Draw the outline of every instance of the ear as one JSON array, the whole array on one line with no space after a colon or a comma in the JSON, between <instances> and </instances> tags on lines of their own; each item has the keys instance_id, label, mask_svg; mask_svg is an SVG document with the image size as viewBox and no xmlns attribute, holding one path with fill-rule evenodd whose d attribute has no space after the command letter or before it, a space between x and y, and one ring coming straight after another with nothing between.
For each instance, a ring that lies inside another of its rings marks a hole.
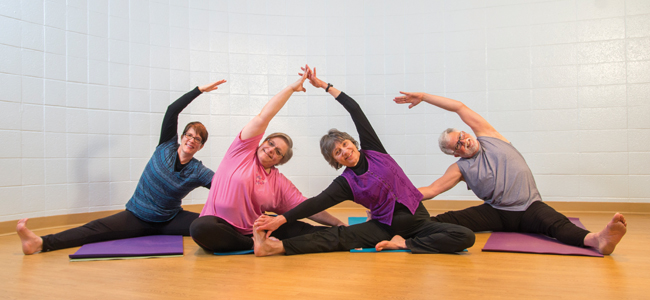
<instances>
[{"instance_id":1,"label":"ear","mask_svg":"<svg viewBox=\"0 0 650 300\"><path fill-rule=\"evenodd\" d=\"M201 150L204 146L206 144L201 144L197 151L197 152Z\"/></svg>"}]
</instances>

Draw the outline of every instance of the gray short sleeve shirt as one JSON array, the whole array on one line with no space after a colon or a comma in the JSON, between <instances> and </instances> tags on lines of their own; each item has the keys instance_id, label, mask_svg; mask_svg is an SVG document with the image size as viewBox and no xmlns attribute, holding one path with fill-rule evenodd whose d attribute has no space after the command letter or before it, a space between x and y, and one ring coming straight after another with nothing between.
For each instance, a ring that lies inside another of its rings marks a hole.
<instances>
[{"instance_id":1,"label":"gray short sleeve shirt","mask_svg":"<svg viewBox=\"0 0 650 300\"><path fill-rule=\"evenodd\" d=\"M483 136L477 138L481 148L473 158L461 158L456 162L468 186L477 196L496 209L511 211L525 211L532 202L542 200L531 171L522 155L515 149L513 145L497 138Z\"/></svg>"}]
</instances>

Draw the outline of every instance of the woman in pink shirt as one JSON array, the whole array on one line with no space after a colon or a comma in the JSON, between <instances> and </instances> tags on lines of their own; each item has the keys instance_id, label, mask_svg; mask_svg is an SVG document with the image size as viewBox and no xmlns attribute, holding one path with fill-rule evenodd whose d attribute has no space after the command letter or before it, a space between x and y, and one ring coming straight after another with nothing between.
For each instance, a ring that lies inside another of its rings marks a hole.
<instances>
[{"instance_id":1,"label":"woman in pink shirt","mask_svg":"<svg viewBox=\"0 0 650 300\"><path fill-rule=\"evenodd\" d=\"M300 192L275 166L286 163L292 156L292 139L284 133L272 133L262 140L263 135L270 122L294 92L305 91L303 84L307 76L306 72L301 78L272 97L259 114L246 124L229 148L213 177L207 201L199 217L190 225L190 233L195 242L207 251L216 252L223 252L253 249L252 231L254 221L266 211L282 214L291 209L306 199ZM295 224L287 224L274 232L275 237L282 239L314 232L327 227L315 226L302 222L295 222ZM334 226L345 224L325 211L308 218L319 223Z\"/></svg>"}]
</instances>

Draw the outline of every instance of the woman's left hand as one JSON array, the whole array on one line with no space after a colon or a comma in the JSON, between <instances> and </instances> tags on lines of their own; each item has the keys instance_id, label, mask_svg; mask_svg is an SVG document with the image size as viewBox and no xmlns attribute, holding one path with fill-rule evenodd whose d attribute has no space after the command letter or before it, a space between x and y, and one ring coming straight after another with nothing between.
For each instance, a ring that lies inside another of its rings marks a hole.
<instances>
[{"instance_id":1,"label":"woman's left hand","mask_svg":"<svg viewBox=\"0 0 650 300\"><path fill-rule=\"evenodd\" d=\"M226 82L225 78L224 80L223 78L222 80L205 85L199 87L199 90L202 92L209 92L218 89L218 86Z\"/></svg>"},{"instance_id":2,"label":"woman's left hand","mask_svg":"<svg viewBox=\"0 0 650 300\"><path fill-rule=\"evenodd\" d=\"M306 92L306 90L303 86L304 81L306 80L309 74L308 72L304 72L304 74L300 74L301 76L301 78L297 80L297 81L290 85L294 92ZM307 64L306 67L307 68L308 68Z\"/></svg>"}]
</instances>

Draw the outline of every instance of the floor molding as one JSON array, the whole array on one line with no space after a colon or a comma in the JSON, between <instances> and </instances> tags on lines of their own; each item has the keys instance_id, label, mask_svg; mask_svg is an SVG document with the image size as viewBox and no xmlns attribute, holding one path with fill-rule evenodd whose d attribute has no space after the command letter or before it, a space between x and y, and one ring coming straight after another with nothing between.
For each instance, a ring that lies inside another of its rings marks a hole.
<instances>
[{"instance_id":1,"label":"floor molding","mask_svg":"<svg viewBox=\"0 0 650 300\"><path fill-rule=\"evenodd\" d=\"M650 214L650 203L610 202L554 202L545 202L557 210L563 212L578 212L611 213L620 212L626 214ZM30 218L27 226L31 229L38 229L65 226L86 223L93 220L114 214L123 210L93 212L53 216ZM424 202L425 207L431 211L441 211L458 210L472 206L481 205L482 201L458 200L432 200ZM17 220L0 222L0 235L15 233L15 228ZM350 201L346 201L330 209L354 209L365 210L362 206ZM203 204L193 204L191 205L183 205L184 209L190 211L199 212L203 209Z\"/></svg>"}]
</instances>

